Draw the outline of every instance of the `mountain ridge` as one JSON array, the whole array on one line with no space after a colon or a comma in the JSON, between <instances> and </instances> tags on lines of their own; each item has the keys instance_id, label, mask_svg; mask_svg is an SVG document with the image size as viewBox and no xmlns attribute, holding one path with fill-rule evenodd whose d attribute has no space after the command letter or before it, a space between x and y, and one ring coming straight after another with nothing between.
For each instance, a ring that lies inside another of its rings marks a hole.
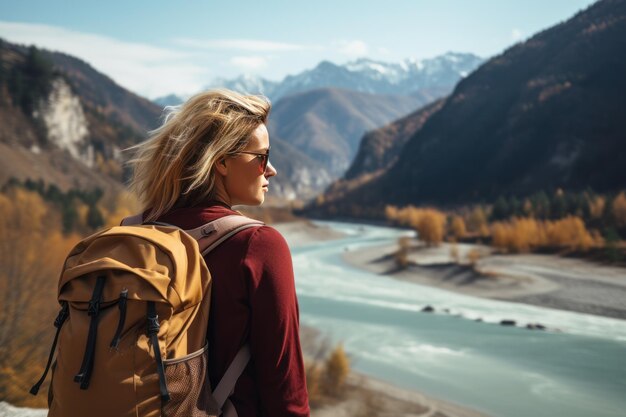
<instances>
[{"instance_id":1,"label":"mountain ridge","mask_svg":"<svg viewBox=\"0 0 626 417\"><path fill-rule=\"evenodd\" d=\"M470 73L482 63L483 59L471 53L448 52L442 55L422 60L406 59L398 63L380 61L367 58L362 58L342 64L336 64L325 59L314 67L296 74L288 75L280 81L271 81L261 77L241 75L232 79L219 78L208 84L206 88L223 87L242 92L267 95L273 102L292 94L309 90L324 88L343 88L366 93L379 94L409 95L418 93L422 90L446 90L434 98L438 98L449 93L458 80ZM178 96L174 93L154 100L161 105L179 105L186 97Z\"/></svg>"},{"instance_id":2,"label":"mountain ridge","mask_svg":"<svg viewBox=\"0 0 626 417\"><path fill-rule=\"evenodd\" d=\"M626 0L602 0L564 22L542 31L494 57L459 82L443 107L429 118L421 129L410 138L397 162L383 174L318 209L323 212L333 205L349 210L350 206L426 204L445 205L495 200L500 195L525 195L544 189L580 190L590 187L599 192L606 192L626 186L626 148L623 138L626 127L626 120L620 112L626 107L626 82L622 76L626 71Z\"/></svg>"}]
</instances>

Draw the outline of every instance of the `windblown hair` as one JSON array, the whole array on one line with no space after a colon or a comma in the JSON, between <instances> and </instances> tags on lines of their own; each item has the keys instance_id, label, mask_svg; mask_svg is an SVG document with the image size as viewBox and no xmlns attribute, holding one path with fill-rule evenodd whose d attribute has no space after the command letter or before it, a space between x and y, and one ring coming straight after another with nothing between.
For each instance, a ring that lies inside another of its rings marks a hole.
<instances>
[{"instance_id":1,"label":"windblown hair","mask_svg":"<svg viewBox=\"0 0 626 417\"><path fill-rule=\"evenodd\" d=\"M197 94L181 105L167 108L164 123L150 134L148 140L130 148L135 151L135 156L127 163L132 167L133 175L129 187L138 197L146 214L145 221L153 221L173 208L193 206L214 197L215 175L214 165L229 153L243 150L248 143L253 132L260 124L266 123L271 107L269 102L264 96L244 95L225 89L216 89Z\"/></svg>"}]
</instances>

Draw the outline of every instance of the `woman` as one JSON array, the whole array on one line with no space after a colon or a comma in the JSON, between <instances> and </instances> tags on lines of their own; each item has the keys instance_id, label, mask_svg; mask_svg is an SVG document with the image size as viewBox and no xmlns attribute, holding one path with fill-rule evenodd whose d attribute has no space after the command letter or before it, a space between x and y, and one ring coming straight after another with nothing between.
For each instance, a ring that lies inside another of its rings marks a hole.
<instances>
[{"instance_id":1,"label":"woman","mask_svg":"<svg viewBox=\"0 0 626 417\"><path fill-rule=\"evenodd\" d=\"M134 170L131 188L138 194L144 206L144 221L157 221L173 224L184 229L192 229L224 216L238 213L231 208L236 205L260 205L264 201L270 178L276 175L276 171L269 161L270 142L266 124L270 108L269 101L257 96L246 96L227 90L214 90L195 95L179 108L171 110L162 126L153 132L147 141L137 146L138 154L131 164ZM238 381L230 398L239 417L266 416L309 416L309 410L303 362L299 338L299 315L295 289L291 256L284 238L274 228L264 226L246 229L227 240L205 257L213 279L210 316L208 326L209 350L209 373L212 383L218 382L242 345L250 343L251 359Z\"/></svg>"}]
</instances>

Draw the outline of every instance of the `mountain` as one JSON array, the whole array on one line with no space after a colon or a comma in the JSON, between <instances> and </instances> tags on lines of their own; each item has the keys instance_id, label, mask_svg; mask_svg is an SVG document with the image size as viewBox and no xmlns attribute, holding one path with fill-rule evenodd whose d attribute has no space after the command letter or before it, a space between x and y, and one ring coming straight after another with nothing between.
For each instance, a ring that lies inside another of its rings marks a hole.
<instances>
[{"instance_id":1,"label":"mountain","mask_svg":"<svg viewBox=\"0 0 626 417\"><path fill-rule=\"evenodd\" d=\"M248 75L241 75L234 79L218 78L215 79L205 87L205 89L218 88L225 88L244 93L258 94L262 94L270 98L278 83L264 78ZM188 99L189 95L175 94L171 94L154 99L154 102L162 107L179 105Z\"/></svg>"},{"instance_id":2,"label":"mountain","mask_svg":"<svg viewBox=\"0 0 626 417\"><path fill-rule=\"evenodd\" d=\"M277 98L312 89L330 87L348 89L361 92L376 94L387 94L408 95L423 90L444 90L437 97L449 93L458 81L469 74L484 61L474 54L450 52L432 59L416 60L406 60L400 63L387 63L364 58L342 65L337 65L328 61L323 61L314 68L293 76L287 76L272 92L271 98Z\"/></svg>"},{"instance_id":3,"label":"mountain","mask_svg":"<svg viewBox=\"0 0 626 417\"><path fill-rule=\"evenodd\" d=\"M124 171L123 164L128 157L122 150L145 139L148 131L159 126L162 113L161 107L124 89L83 61L68 55L0 41L0 163L0 187L12 178L22 181L29 179L55 185L65 191L73 188L86 189L100 188L106 191L120 191L129 173ZM314 195L333 179L323 166L277 136L272 138L272 162L281 174L273 180L271 196L280 199Z\"/></svg>"},{"instance_id":4,"label":"mountain","mask_svg":"<svg viewBox=\"0 0 626 417\"><path fill-rule=\"evenodd\" d=\"M396 163L383 174L314 210L318 212L349 212L350 207L377 207L379 214L385 204L457 204L482 200L493 201L500 195L526 195L544 189L584 190L588 187L600 192L608 192L626 187L626 119L623 114L626 104L626 0L601 0L564 22L542 32L494 57L460 82L440 110L431 116L404 146Z\"/></svg>"},{"instance_id":5,"label":"mountain","mask_svg":"<svg viewBox=\"0 0 626 417\"><path fill-rule=\"evenodd\" d=\"M11 178L41 180L49 184L54 184L63 190L74 188L90 189L95 187L118 190L122 188L123 172L121 150L144 139L147 130L156 126L161 113L160 108L149 101L125 90L81 60L64 54L16 45L0 40L0 149L0 184L4 184Z\"/></svg>"},{"instance_id":6,"label":"mountain","mask_svg":"<svg viewBox=\"0 0 626 417\"><path fill-rule=\"evenodd\" d=\"M188 97L183 97L182 95L170 94L165 96L159 97L152 101L160 107L164 108L168 106L175 106L180 104L184 102Z\"/></svg>"},{"instance_id":7,"label":"mountain","mask_svg":"<svg viewBox=\"0 0 626 417\"><path fill-rule=\"evenodd\" d=\"M271 133L271 162L277 171L277 175L271 179L270 192L270 196L278 196L286 200L305 199L314 197L334 179L325 167L321 163L310 158L286 141Z\"/></svg>"},{"instance_id":8,"label":"mountain","mask_svg":"<svg viewBox=\"0 0 626 417\"><path fill-rule=\"evenodd\" d=\"M379 127L410 112L424 103L415 97L405 96L375 95L340 89L319 89L292 95L279 100L272 110L269 123L270 134L281 138L313 160L317 161L329 172L332 179L340 177L348 167L357 151L360 139L366 131Z\"/></svg>"},{"instance_id":9,"label":"mountain","mask_svg":"<svg viewBox=\"0 0 626 417\"><path fill-rule=\"evenodd\" d=\"M426 92L406 96L402 95L393 96L361 93L349 90L324 88L298 93L283 98L274 103L268 123L272 145L272 162L281 174L274 179L276 192L287 198L310 198L318 193L334 180L342 175L357 151L360 138L366 131L377 128L433 100L439 94ZM248 78L240 78L238 86L232 83L226 86L241 91L245 81L249 82L248 87L261 86ZM169 101L163 100L163 105Z\"/></svg>"},{"instance_id":10,"label":"mountain","mask_svg":"<svg viewBox=\"0 0 626 417\"><path fill-rule=\"evenodd\" d=\"M363 58L341 65L326 61L322 61L314 68L295 75L289 75L279 82L274 82L260 77L242 76L232 79L219 78L210 83L206 88L223 87L246 93L267 95L274 103L281 98L297 93L320 88L339 88L374 94L395 95L417 95L429 101L447 95L458 81L469 74L482 63L483 59L473 54L449 52L435 58L422 60L408 59L398 63L389 63ZM172 94L155 100L159 105L179 105L187 97Z\"/></svg>"},{"instance_id":11,"label":"mountain","mask_svg":"<svg viewBox=\"0 0 626 417\"><path fill-rule=\"evenodd\" d=\"M261 77L257 77L249 75L241 75L236 78L232 79L218 78L214 79L211 84L207 85L207 88L212 88L221 87L246 93L257 94L262 94L269 97L273 97L273 93L278 83Z\"/></svg>"},{"instance_id":12,"label":"mountain","mask_svg":"<svg viewBox=\"0 0 626 417\"><path fill-rule=\"evenodd\" d=\"M352 180L361 176L375 173L389 168L397 161L404 146L415 133L420 130L427 120L443 107L446 99L439 99L402 118L380 128L369 132L361 138L359 149L350 167L344 175L344 179Z\"/></svg>"}]
</instances>

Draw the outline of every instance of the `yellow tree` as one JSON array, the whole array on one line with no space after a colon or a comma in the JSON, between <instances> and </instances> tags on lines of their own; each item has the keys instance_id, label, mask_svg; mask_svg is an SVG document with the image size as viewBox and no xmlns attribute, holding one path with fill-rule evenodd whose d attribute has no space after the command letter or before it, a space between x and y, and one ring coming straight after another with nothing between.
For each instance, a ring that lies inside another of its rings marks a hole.
<instances>
[{"instance_id":1,"label":"yellow tree","mask_svg":"<svg viewBox=\"0 0 626 417\"><path fill-rule=\"evenodd\" d=\"M626 226L626 194L622 191L614 200L612 206L612 210L617 226L620 227Z\"/></svg>"},{"instance_id":2,"label":"yellow tree","mask_svg":"<svg viewBox=\"0 0 626 417\"><path fill-rule=\"evenodd\" d=\"M446 218L444 214L434 209L425 209L418 212L419 214L417 224L417 230L419 234L419 238L424 241L429 245L437 245L442 242L445 232L445 228Z\"/></svg>"},{"instance_id":3,"label":"yellow tree","mask_svg":"<svg viewBox=\"0 0 626 417\"><path fill-rule=\"evenodd\" d=\"M602 196L598 196L589 199L588 202L589 207L590 217L594 219L600 219L603 215L605 211L606 199Z\"/></svg>"},{"instance_id":4,"label":"yellow tree","mask_svg":"<svg viewBox=\"0 0 626 417\"><path fill-rule=\"evenodd\" d=\"M453 236L456 240L458 240L466 235L466 226L464 221L462 217L458 216L454 216L452 219L451 226L451 232Z\"/></svg>"},{"instance_id":5,"label":"yellow tree","mask_svg":"<svg viewBox=\"0 0 626 417\"><path fill-rule=\"evenodd\" d=\"M596 241L586 228L582 219L576 216L567 216L566 218L550 223L547 228L548 230L548 238L551 245L570 249L586 251L593 246Z\"/></svg>"},{"instance_id":6,"label":"yellow tree","mask_svg":"<svg viewBox=\"0 0 626 417\"><path fill-rule=\"evenodd\" d=\"M59 272L64 258L77 238L62 236L58 220L56 230L50 224L49 217L58 219L38 194L21 189L13 189L4 194L0 194L0 372L0 398L19 405L43 406L45 402L44 396L34 397L28 395L28 389L37 379L46 359L54 329L52 325L58 306L56 299L56 286Z\"/></svg>"},{"instance_id":7,"label":"yellow tree","mask_svg":"<svg viewBox=\"0 0 626 417\"><path fill-rule=\"evenodd\" d=\"M105 227L110 227L119 225L123 218L137 214L140 212L140 205L135 197L130 193L126 192L122 192L116 196L114 201L112 210L109 211L102 207L100 208L104 216Z\"/></svg>"},{"instance_id":8,"label":"yellow tree","mask_svg":"<svg viewBox=\"0 0 626 417\"><path fill-rule=\"evenodd\" d=\"M480 232L483 227L487 226L487 217L484 210L480 206L476 206L472 211L469 216L468 220L467 225L468 230L473 233Z\"/></svg>"},{"instance_id":9,"label":"yellow tree","mask_svg":"<svg viewBox=\"0 0 626 417\"><path fill-rule=\"evenodd\" d=\"M397 207L389 205L388 204L385 208L385 215L386 219L392 222L396 221L398 217L398 211Z\"/></svg>"}]
</instances>

